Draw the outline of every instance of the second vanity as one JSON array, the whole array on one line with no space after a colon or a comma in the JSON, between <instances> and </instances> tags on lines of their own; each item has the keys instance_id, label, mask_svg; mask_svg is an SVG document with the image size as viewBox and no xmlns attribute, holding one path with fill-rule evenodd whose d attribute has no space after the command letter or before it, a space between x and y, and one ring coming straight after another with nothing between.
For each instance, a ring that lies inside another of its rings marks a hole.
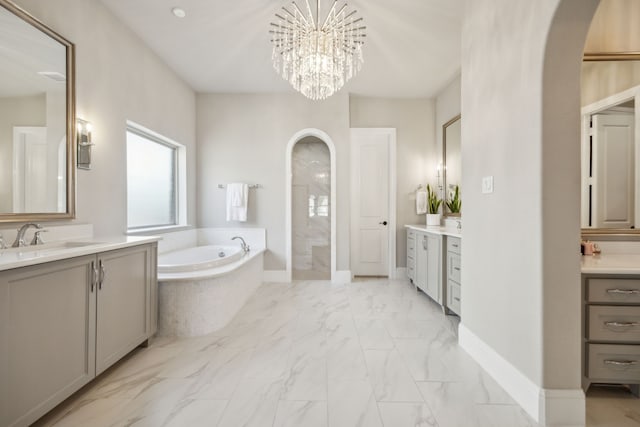
<instances>
[{"instance_id":1,"label":"second vanity","mask_svg":"<svg viewBox=\"0 0 640 427\"><path fill-rule=\"evenodd\" d=\"M581 262L582 280L583 350L583 387L586 391L591 383L609 383L629 385L636 396L640 396L640 254L603 254L595 256L583 256Z\"/></svg>"},{"instance_id":2,"label":"second vanity","mask_svg":"<svg viewBox=\"0 0 640 427\"><path fill-rule=\"evenodd\" d=\"M0 250L0 426L25 426L31 424L138 346L145 343L156 331L157 307L157 237L122 237L96 240L89 238L30 247Z\"/></svg>"},{"instance_id":3,"label":"second vanity","mask_svg":"<svg viewBox=\"0 0 640 427\"><path fill-rule=\"evenodd\" d=\"M417 287L442 306L445 312L461 315L461 278L460 274L461 258L461 244L462 238L460 230L446 227L439 227L419 225L407 225L407 273L409 278Z\"/></svg>"}]
</instances>

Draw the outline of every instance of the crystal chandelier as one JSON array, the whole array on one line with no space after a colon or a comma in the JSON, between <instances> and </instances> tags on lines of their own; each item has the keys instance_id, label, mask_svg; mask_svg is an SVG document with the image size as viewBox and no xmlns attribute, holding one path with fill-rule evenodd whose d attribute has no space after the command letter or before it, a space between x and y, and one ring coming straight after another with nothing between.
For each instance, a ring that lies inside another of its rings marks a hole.
<instances>
[{"instance_id":1,"label":"crystal chandelier","mask_svg":"<svg viewBox=\"0 0 640 427\"><path fill-rule=\"evenodd\" d=\"M320 0L316 0L315 16L308 0L304 0L306 8L304 13L294 0L290 9L283 7L284 14L274 14L278 19L277 23L271 23L271 31L273 48L272 57L274 67L283 78L306 97L314 100L325 99L341 89L361 68L363 61L362 48L364 41L366 27L362 26L363 18L355 18L356 11L347 11L347 3L338 8L338 0L334 1L328 13L322 18Z\"/></svg>"}]
</instances>

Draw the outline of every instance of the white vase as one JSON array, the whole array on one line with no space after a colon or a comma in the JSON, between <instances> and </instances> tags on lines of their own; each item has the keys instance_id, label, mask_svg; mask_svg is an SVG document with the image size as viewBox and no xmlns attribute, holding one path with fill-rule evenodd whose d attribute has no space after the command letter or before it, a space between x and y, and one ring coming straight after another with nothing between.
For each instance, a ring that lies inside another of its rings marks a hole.
<instances>
[{"instance_id":1,"label":"white vase","mask_svg":"<svg viewBox=\"0 0 640 427\"><path fill-rule=\"evenodd\" d=\"M441 214L439 213L437 214L426 214L426 225L429 226L440 226L441 218Z\"/></svg>"}]
</instances>

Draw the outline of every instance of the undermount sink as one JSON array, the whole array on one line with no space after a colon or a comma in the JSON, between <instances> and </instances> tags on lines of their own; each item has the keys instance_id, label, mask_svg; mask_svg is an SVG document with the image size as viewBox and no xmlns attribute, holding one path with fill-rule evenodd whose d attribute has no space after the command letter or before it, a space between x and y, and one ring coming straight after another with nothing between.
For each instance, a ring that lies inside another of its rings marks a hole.
<instances>
[{"instance_id":1,"label":"undermount sink","mask_svg":"<svg viewBox=\"0 0 640 427\"><path fill-rule=\"evenodd\" d=\"M57 251L68 249L72 249L96 245L100 244L103 242L87 241L61 241L59 242L55 242L47 243L40 245L29 245L21 247L12 248L12 247L5 249L7 251L24 253L25 252L36 252L41 253Z\"/></svg>"}]
</instances>

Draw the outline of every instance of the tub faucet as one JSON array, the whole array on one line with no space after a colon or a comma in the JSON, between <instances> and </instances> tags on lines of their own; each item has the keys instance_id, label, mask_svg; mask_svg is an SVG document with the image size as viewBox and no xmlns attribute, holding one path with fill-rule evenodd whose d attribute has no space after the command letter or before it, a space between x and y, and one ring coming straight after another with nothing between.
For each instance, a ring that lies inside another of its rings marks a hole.
<instances>
[{"instance_id":1,"label":"tub faucet","mask_svg":"<svg viewBox=\"0 0 640 427\"><path fill-rule=\"evenodd\" d=\"M40 224L32 223L28 223L21 226L18 230L18 232L15 240L12 245L13 248L26 246L25 237L24 239L25 234L28 229L28 228L33 227L37 229L42 229L42 226Z\"/></svg>"},{"instance_id":2,"label":"tub faucet","mask_svg":"<svg viewBox=\"0 0 640 427\"><path fill-rule=\"evenodd\" d=\"M250 250L250 248L248 244L247 245L243 238L239 236L236 236L231 239L232 240L240 239L241 241L241 247L245 254L249 252Z\"/></svg>"}]
</instances>

